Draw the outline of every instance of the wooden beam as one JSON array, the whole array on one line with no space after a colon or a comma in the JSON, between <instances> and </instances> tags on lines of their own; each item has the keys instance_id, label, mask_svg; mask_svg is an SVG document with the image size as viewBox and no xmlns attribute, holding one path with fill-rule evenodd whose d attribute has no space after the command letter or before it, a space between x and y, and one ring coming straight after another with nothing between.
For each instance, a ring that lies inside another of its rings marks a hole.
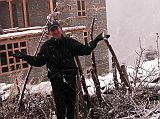
<instances>
[{"instance_id":1,"label":"wooden beam","mask_svg":"<svg viewBox=\"0 0 160 119\"><path fill-rule=\"evenodd\" d=\"M26 0L21 1L23 2L23 10L24 14L23 12L24 20L24 26L27 27L28 27L27 15L26 4Z\"/></svg>"},{"instance_id":2,"label":"wooden beam","mask_svg":"<svg viewBox=\"0 0 160 119\"><path fill-rule=\"evenodd\" d=\"M54 8L53 4L53 0L49 0L50 5L49 3L50 7L50 13L53 14L53 6Z\"/></svg>"},{"instance_id":3,"label":"wooden beam","mask_svg":"<svg viewBox=\"0 0 160 119\"><path fill-rule=\"evenodd\" d=\"M28 35L29 35L33 36L31 35L41 34L43 29L45 28L43 27L37 27L39 28L35 27L30 27L28 28L22 28L18 29L11 33L7 33L7 32L4 34L0 35L0 42L2 40L6 40L7 38L11 38L9 39L13 38L20 37ZM68 32L79 31L87 29L86 28L86 26L76 26L74 27L63 27L62 30L64 32Z\"/></svg>"},{"instance_id":4,"label":"wooden beam","mask_svg":"<svg viewBox=\"0 0 160 119\"><path fill-rule=\"evenodd\" d=\"M14 27L13 20L13 14L12 11L13 13L12 8L12 3L11 2L13 1L9 0L8 3L9 3L9 7L10 19L11 27Z\"/></svg>"}]
</instances>

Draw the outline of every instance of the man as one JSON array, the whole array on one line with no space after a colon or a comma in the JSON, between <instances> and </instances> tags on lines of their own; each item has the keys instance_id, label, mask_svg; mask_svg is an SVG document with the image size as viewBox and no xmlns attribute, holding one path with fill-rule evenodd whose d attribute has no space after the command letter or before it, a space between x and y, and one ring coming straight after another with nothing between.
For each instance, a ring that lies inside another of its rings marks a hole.
<instances>
[{"instance_id":1,"label":"man","mask_svg":"<svg viewBox=\"0 0 160 119\"><path fill-rule=\"evenodd\" d=\"M50 79L53 91L54 99L56 106L56 111L57 119L65 119L65 114L67 111L67 119L74 119L74 112L76 96L76 77L78 70L74 58L74 56L79 56L87 55L91 54L91 53L96 46L99 41L103 40L102 33L96 37L93 41L89 42L87 45L83 45L83 44L71 38L65 37L62 35L62 31L57 21L53 21L53 23L49 23L48 26L49 35L52 36L50 39L43 44L37 56L34 56L26 55L20 52L16 54L12 55L16 58L22 58L28 62L31 65L35 66L40 67L46 64L48 71L48 78ZM108 38L109 36L110 35L105 36Z\"/></svg>"}]
</instances>

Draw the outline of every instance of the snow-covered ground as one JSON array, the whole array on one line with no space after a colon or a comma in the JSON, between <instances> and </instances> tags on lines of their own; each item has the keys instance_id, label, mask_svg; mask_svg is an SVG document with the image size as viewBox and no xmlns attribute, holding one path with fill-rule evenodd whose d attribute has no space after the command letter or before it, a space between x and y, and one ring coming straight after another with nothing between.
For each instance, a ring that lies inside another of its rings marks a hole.
<instances>
[{"instance_id":1,"label":"snow-covered ground","mask_svg":"<svg viewBox=\"0 0 160 119\"><path fill-rule=\"evenodd\" d=\"M142 81L145 81L142 83L144 87L154 79L158 78L159 76L158 57L157 59L150 61L144 62L141 66L141 67L138 71L137 77ZM44 95L48 95L51 94L52 89L51 87L51 83L48 81L44 82L42 82L37 85L27 85L27 91L29 91L29 93L40 93ZM113 78L113 74L111 73L109 73L105 76L100 76L98 77L100 82L100 86L101 86L103 90L102 89L102 93L106 88L109 89L114 87ZM0 95L2 96L2 100L5 100L12 92L12 91L8 89L11 89L15 85L13 84L9 84L1 83L0 86ZM91 95L95 94L95 90L94 83L92 79L86 79L86 83L88 88L89 94ZM135 77L136 73L136 69L132 66L127 66L127 71L129 75L129 80L132 81L133 81L133 77ZM155 114L149 119L157 119L160 115L159 113ZM160 87L160 83L159 82L157 83L151 83L150 87L154 87L155 85ZM118 76L118 80L120 81L119 77L119 73ZM148 83L145 85L146 81Z\"/></svg>"},{"instance_id":2,"label":"snow-covered ground","mask_svg":"<svg viewBox=\"0 0 160 119\"><path fill-rule=\"evenodd\" d=\"M138 71L137 77L142 81L143 80L145 82L150 82L154 79L158 78L159 76L158 58L155 59L155 60L143 62L143 63ZM47 82L42 82L37 85L27 85L27 88L30 93L35 93L39 92L45 95L46 94L51 94L52 88L51 90L51 85L49 81L45 81ZM112 88L114 87L113 82L113 74L111 73L106 74L108 75L102 76L98 76L100 82L100 86L103 88ZM1 83L0 86L0 94L2 95L3 99L6 99L9 95L9 91L7 89L11 88L13 85L14 84L9 84ZM86 83L88 88L89 94L91 95L95 94L95 90L94 83L92 79L86 79ZM132 66L127 66L127 71L129 75L129 80L132 81L133 81L133 77L135 77L136 73L136 69ZM118 75L118 79L120 82L119 75L120 74L117 74ZM156 82L155 85L158 85ZM153 84L154 86L154 83Z\"/></svg>"},{"instance_id":3,"label":"snow-covered ground","mask_svg":"<svg viewBox=\"0 0 160 119\"><path fill-rule=\"evenodd\" d=\"M47 82L42 82L36 85L27 85L27 91L29 91L31 93L40 93L44 95L50 95L52 90L50 81L45 81ZM105 76L104 77L100 76L98 77L100 82L101 87L109 87L109 88L113 86L112 75L112 73L110 73ZM5 99L10 95L10 91L7 89L11 89L13 87L11 86L15 86L13 84L9 84L1 83L0 86L0 93L2 96L3 101ZM93 80L89 79L86 79L86 83L88 88L89 94L91 95L95 94L95 89Z\"/></svg>"}]
</instances>

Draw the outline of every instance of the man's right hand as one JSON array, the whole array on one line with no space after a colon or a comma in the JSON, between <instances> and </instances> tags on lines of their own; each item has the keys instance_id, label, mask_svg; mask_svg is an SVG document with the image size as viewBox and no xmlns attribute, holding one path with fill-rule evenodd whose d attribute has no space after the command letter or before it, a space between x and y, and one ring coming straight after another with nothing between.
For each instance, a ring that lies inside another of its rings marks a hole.
<instances>
[{"instance_id":1,"label":"man's right hand","mask_svg":"<svg viewBox=\"0 0 160 119\"><path fill-rule=\"evenodd\" d=\"M12 56L18 59L25 59L29 56L22 52L18 52L12 55Z\"/></svg>"}]
</instances>

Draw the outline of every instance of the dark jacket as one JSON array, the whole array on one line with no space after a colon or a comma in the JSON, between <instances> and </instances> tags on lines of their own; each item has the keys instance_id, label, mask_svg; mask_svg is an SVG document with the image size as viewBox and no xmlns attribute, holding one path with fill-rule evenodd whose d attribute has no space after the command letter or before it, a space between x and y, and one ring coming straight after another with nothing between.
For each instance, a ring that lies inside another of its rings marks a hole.
<instances>
[{"instance_id":1,"label":"dark jacket","mask_svg":"<svg viewBox=\"0 0 160 119\"><path fill-rule=\"evenodd\" d=\"M48 71L48 76L49 78L53 78L58 74L56 73L62 72L73 71L77 71L78 68L77 67L74 58L74 56L80 56L87 55L91 54L91 53L96 46L97 45L97 41L92 41L87 44L88 45L83 45L83 44L71 38L66 37L62 37L62 38L57 40L53 38L52 38L44 43L41 48L39 54L38 52L37 56L29 56L27 60L27 62L31 65L35 66L40 67L46 64Z\"/></svg>"}]
</instances>

